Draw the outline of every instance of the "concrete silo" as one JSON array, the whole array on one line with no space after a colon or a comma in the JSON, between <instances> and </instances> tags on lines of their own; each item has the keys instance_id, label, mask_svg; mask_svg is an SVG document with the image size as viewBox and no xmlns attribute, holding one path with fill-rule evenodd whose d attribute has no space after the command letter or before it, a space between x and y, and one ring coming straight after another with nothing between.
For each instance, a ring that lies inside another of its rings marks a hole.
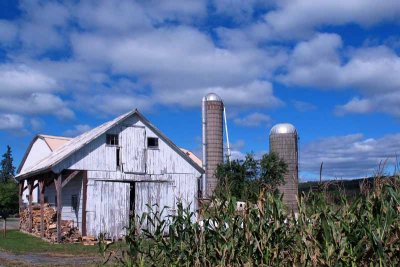
<instances>
[{"instance_id":1,"label":"concrete silo","mask_svg":"<svg viewBox=\"0 0 400 267\"><path fill-rule=\"evenodd\" d=\"M202 128L203 158L203 167L205 170L205 174L203 178L202 191L203 198L211 197L217 185L217 180L214 174L218 164L223 163L224 156L223 139L223 118L224 106L223 102L219 96L213 93L211 93L202 98Z\"/></svg>"},{"instance_id":2,"label":"concrete silo","mask_svg":"<svg viewBox=\"0 0 400 267\"><path fill-rule=\"evenodd\" d=\"M296 198L298 194L298 135L296 129L292 124L286 123L282 123L274 126L271 130L269 138L270 142L270 152L273 152L279 155L279 157L287 163L288 167L288 171L285 175L284 179L286 183L278 188L281 194L283 192L283 200L286 205L291 209L297 211L297 202Z\"/></svg>"}]
</instances>

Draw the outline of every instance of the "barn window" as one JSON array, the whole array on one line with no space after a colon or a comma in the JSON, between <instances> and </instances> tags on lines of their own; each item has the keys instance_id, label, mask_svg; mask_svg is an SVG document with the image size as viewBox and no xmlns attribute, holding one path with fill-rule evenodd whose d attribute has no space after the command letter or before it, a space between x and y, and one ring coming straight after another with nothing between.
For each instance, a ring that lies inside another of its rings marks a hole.
<instances>
[{"instance_id":1,"label":"barn window","mask_svg":"<svg viewBox=\"0 0 400 267\"><path fill-rule=\"evenodd\" d=\"M157 149L159 147L158 138L150 137L148 137L147 140L147 147L150 148Z\"/></svg>"},{"instance_id":2,"label":"barn window","mask_svg":"<svg viewBox=\"0 0 400 267\"><path fill-rule=\"evenodd\" d=\"M120 148L117 148L116 151L116 163L118 168L119 168L121 164L120 163Z\"/></svg>"},{"instance_id":3,"label":"barn window","mask_svg":"<svg viewBox=\"0 0 400 267\"><path fill-rule=\"evenodd\" d=\"M76 195L72 195L71 198L71 206L74 211L77 211L78 209L78 196Z\"/></svg>"},{"instance_id":4,"label":"barn window","mask_svg":"<svg viewBox=\"0 0 400 267\"><path fill-rule=\"evenodd\" d=\"M106 137L106 143L107 145L118 146L118 135L116 134L107 134Z\"/></svg>"}]
</instances>

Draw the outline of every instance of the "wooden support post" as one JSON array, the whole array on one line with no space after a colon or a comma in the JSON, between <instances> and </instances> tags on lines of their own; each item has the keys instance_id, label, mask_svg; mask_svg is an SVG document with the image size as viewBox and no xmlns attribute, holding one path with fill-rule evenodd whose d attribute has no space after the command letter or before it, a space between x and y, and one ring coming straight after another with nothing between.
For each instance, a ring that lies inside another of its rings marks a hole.
<instances>
[{"instance_id":1,"label":"wooden support post","mask_svg":"<svg viewBox=\"0 0 400 267\"><path fill-rule=\"evenodd\" d=\"M41 179L37 182L39 183L40 197L40 211L41 219L40 226L41 236L43 239L45 235L44 222L44 203L45 185L45 180L43 179Z\"/></svg>"},{"instance_id":2,"label":"wooden support post","mask_svg":"<svg viewBox=\"0 0 400 267\"><path fill-rule=\"evenodd\" d=\"M81 233L82 231L82 236L86 236L87 234L86 214L87 214L86 210L87 206L87 186L88 180L87 175L87 171L83 171L82 184L82 195L83 193L82 200L82 226Z\"/></svg>"},{"instance_id":3,"label":"wooden support post","mask_svg":"<svg viewBox=\"0 0 400 267\"><path fill-rule=\"evenodd\" d=\"M24 186L24 182L23 180L19 182L19 212L22 212L24 208L23 206L23 202L22 198Z\"/></svg>"},{"instance_id":4,"label":"wooden support post","mask_svg":"<svg viewBox=\"0 0 400 267\"><path fill-rule=\"evenodd\" d=\"M27 183L28 183L29 199L29 215L28 228L28 232L30 233L32 232L33 224L33 209L32 205L33 197L32 192L33 194L33 188L34 180L28 180Z\"/></svg>"},{"instance_id":5,"label":"wooden support post","mask_svg":"<svg viewBox=\"0 0 400 267\"><path fill-rule=\"evenodd\" d=\"M79 171L73 171L71 174L66 177L62 183L62 188L63 188L74 178L81 172Z\"/></svg>"},{"instance_id":6,"label":"wooden support post","mask_svg":"<svg viewBox=\"0 0 400 267\"><path fill-rule=\"evenodd\" d=\"M61 236L62 232L61 225L62 204L62 174L60 173L55 179L54 181L56 189L57 201L57 242L60 243L61 243Z\"/></svg>"}]
</instances>

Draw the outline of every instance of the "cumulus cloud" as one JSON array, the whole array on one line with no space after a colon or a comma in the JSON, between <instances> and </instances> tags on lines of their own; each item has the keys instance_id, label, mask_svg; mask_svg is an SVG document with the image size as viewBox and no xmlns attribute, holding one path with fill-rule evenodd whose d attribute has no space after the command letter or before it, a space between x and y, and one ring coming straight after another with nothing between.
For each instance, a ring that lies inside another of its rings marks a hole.
<instances>
[{"instance_id":1,"label":"cumulus cloud","mask_svg":"<svg viewBox=\"0 0 400 267\"><path fill-rule=\"evenodd\" d=\"M325 178L360 178L373 175L380 163L387 161L388 165L392 165L396 163L396 157L400 152L400 134L387 135L380 138L367 138L362 134L354 134L350 135L330 137L313 141L303 145L300 154L300 171L310 173L316 178L319 174L319 168L322 161L324 164L323 173Z\"/></svg>"},{"instance_id":2,"label":"cumulus cloud","mask_svg":"<svg viewBox=\"0 0 400 267\"><path fill-rule=\"evenodd\" d=\"M241 108L258 107L275 108L283 105L283 102L278 98L274 96L271 82L261 81L254 81L250 83L233 87L215 87L201 88L196 90L192 89L173 92L167 91L160 91L159 94L160 101L165 104L177 104L189 107L198 106L202 97L210 92L214 92L222 98L225 104L231 107L243 107Z\"/></svg>"},{"instance_id":3,"label":"cumulus cloud","mask_svg":"<svg viewBox=\"0 0 400 267\"><path fill-rule=\"evenodd\" d=\"M0 117L0 130L11 130L20 129L24 128L24 121L23 117L20 116L15 114L1 114Z\"/></svg>"},{"instance_id":4,"label":"cumulus cloud","mask_svg":"<svg viewBox=\"0 0 400 267\"><path fill-rule=\"evenodd\" d=\"M74 137L86 132L92 129L92 127L86 124L77 124L79 125L74 125L74 127L73 128L66 131L64 133L65 136Z\"/></svg>"},{"instance_id":5,"label":"cumulus cloud","mask_svg":"<svg viewBox=\"0 0 400 267\"><path fill-rule=\"evenodd\" d=\"M300 38L311 35L315 28L328 25L344 25L350 23L355 23L367 27L383 21L393 21L398 22L400 13L400 3L396 0L390 0L378 2L374 0L342 0L334 1L316 0L312 1L302 0L288 1L276 1L277 7L265 15L265 22L267 29L275 35L284 38Z\"/></svg>"},{"instance_id":6,"label":"cumulus cloud","mask_svg":"<svg viewBox=\"0 0 400 267\"><path fill-rule=\"evenodd\" d=\"M24 98L14 97L0 97L0 110L22 114L33 115L44 115L53 114L61 118L70 119L74 117L74 112L66 106L65 102L59 97L51 94L43 93L34 93Z\"/></svg>"},{"instance_id":7,"label":"cumulus cloud","mask_svg":"<svg viewBox=\"0 0 400 267\"><path fill-rule=\"evenodd\" d=\"M0 66L0 91L2 96L7 95L22 95L27 93L38 92L48 92L55 89L57 85L56 81L52 78L25 65L18 65L4 64Z\"/></svg>"},{"instance_id":8,"label":"cumulus cloud","mask_svg":"<svg viewBox=\"0 0 400 267\"><path fill-rule=\"evenodd\" d=\"M307 102L297 100L293 100L291 101L294 107L297 111L303 112L312 111L316 109L317 108L314 104Z\"/></svg>"},{"instance_id":9,"label":"cumulus cloud","mask_svg":"<svg viewBox=\"0 0 400 267\"><path fill-rule=\"evenodd\" d=\"M16 25L13 24L8 21L4 20L0 20L0 40L4 46L4 44L6 44L10 43L16 39L18 29Z\"/></svg>"},{"instance_id":10,"label":"cumulus cloud","mask_svg":"<svg viewBox=\"0 0 400 267\"><path fill-rule=\"evenodd\" d=\"M250 114L242 118L235 118L234 120L235 124L242 126L249 127L256 127L262 125L260 124L267 125L271 122L271 117L268 115L256 112L251 114Z\"/></svg>"},{"instance_id":11,"label":"cumulus cloud","mask_svg":"<svg viewBox=\"0 0 400 267\"><path fill-rule=\"evenodd\" d=\"M297 44L292 53L285 73L278 76L278 80L288 85L303 86L326 90L330 89L341 90L352 88L357 90L361 95L352 99L347 103L337 106L336 111L337 114L356 113L362 114L377 111L399 116L400 114L398 106L400 102L399 90L400 86L400 76L396 74L400 72L400 57L391 49L385 46L367 47L352 49L348 52L348 59L344 60L340 55L340 50L343 49L341 37L336 34L327 34L321 33L316 35L310 40L301 42Z\"/></svg>"}]
</instances>

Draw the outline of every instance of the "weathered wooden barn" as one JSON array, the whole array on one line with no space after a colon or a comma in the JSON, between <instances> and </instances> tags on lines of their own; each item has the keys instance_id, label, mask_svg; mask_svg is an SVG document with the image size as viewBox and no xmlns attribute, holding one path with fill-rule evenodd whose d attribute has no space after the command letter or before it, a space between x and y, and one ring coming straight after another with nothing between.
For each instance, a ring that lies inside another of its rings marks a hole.
<instances>
[{"instance_id":1,"label":"weathered wooden barn","mask_svg":"<svg viewBox=\"0 0 400 267\"><path fill-rule=\"evenodd\" d=\"M30 145L19 170L17 177L20 183L20 208L24 209L23 198L24 190L28 192L28 208L31 214L35 188L37 185L41 210L41 232L44 233L43 208L45 202L55 206L57 211L57 236L61 241L61 220L73 220L83 235L97 236L101 233L106 233L111 238L119 238L123 236L132 216L140 216L143 212L148 211L148 205L157 204L158 210L168 205L167 213L174 214L178 200L193 210L197 210L199 190L198 186L204 172L201 167L201 163L190 151L184 151L179 148L144 117L141 113L135 110L103 124L75 138L56 142L62 145L49 152L41 142L42 137L36 137ZM41 154L33 146L40 147L46 152ZM29 160L35 157L40 160Z\"/></svg>"},{"instance_id":2,"label":"weathered wooden barn","mask_svg":"<svg viewBox=\"0 0 400 267\"><path fill-rule=\"evenodd\" d=\"M36 164L41 160L52 153L54 151L58 149L72 138L57 136L52 136L40 134L35 136L29 145L17 170L17 173L24 173L29 168L30 168ZM37 203L39 199L38 181L35 181L34 188L32 194L33 199L31 200L35 203ZM29 198L28 190L26 189L22 194L22 201L28 204ZM24 188L27 188L27 183L26 179L24 183Z\"/></svg>"}]
</instances>

